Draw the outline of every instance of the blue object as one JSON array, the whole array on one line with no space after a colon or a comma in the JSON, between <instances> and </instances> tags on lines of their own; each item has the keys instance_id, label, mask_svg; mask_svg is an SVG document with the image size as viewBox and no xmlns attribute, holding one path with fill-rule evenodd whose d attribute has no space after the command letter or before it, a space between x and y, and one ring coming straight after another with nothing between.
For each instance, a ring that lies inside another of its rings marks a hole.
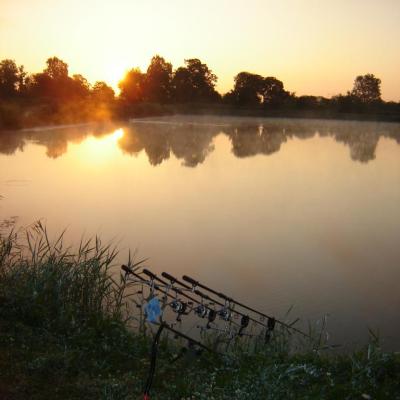
<instances>
[{"instance_id":1,"label":"blue object","mask_svg":"<svg viewBox=\"0 0 400 400\"><path fill-rule=\"evenodd\" d=\"M146 317L147 315L147 321L153 323L157 323L162 313L162 312L159 300L157 297L153 297L152 299L148 301L145 307Z\"/></svg>"}]
</instances>

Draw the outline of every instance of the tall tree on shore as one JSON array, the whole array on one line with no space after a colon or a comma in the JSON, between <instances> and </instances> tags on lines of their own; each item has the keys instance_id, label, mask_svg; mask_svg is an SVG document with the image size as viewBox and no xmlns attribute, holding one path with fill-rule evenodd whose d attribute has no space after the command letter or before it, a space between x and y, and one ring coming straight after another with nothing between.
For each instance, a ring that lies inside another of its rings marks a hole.
<instances>
[{"instance_id":1,"label":"tall tree on shore","mask_svg":"<svg viewBox=\"0 0 400 400\"><path fill-rule=\"evenodd\" d=\"M172 68L172 64L166 61L163 57L157 55L153 57L147 70L143 84L143 96L146 101L160 103L166 103L170 99L171 93Z\"/></svg>"},{"instance_id":2,"label":"tall tree on shore","mask_svg":"<svg viewBox=\"0 0 400 400\"><path fill-rule=\"evenodd\" d=\"M92 97L96 102L103 103L110 103L114 100L115 96L115 93L113 89L104 82L102 81L97 81L93 86L91 92Z\"/></svg>"},{"instance_id":3,"label":"tall tree on shore","mask_svg":"<svg viewBox=\"0 0 400 400\"><path fill-rule=\"evenodd\" d=\"M18 84L21 78L20 73L21 70L18 68L14 60L5 59L0 62L0 97L3 98L13 97L17 94Z\"/></svg>"},{"instance_id":4,"label":"tall tree on shore","mask_svg":"<svg viewBox=\"0 0 400 400\"><path fill-rule=\"evenodd\" d=\"M86 78L84 77L80 74L74 74L72 78L72 91L71 96L78 99L83 99L88 97L90 93L90 85Z\"/></svg>"},{"instance_id":5,"label":"tall tree on shore","mask_svg":"<svg viewBox=\"0 0 400 400\"><path fill-rule=\"evenodd\" d=\"M48 58L46 62L47 66L45 70L42 72L45 74L50 78L54 80L60 80L58 81L64 80L68 78L68 64L63 61L57 57L50 57L52 58Z\"/></svg>"},{"instance_id":6,"label":"tall tree on shore","mask_svg":"<svg viewBox=\"0 0 400 400\"><path fill-rule=\"evenodd\" d=\"M233 102L242 105L246 105L251 106L260 104L262 100L262 94L264 82L264 78L260 75L247 72L241 72L235 76L234 81L234 87L231 93L231 98Z\"/></svg>"},{"instance_id":7,"label":"tall tree on shore","mask_svg":"<svg viewBox=\"0 0 400 400\"><path fill-rule=\"evenodd\" d=\"M290 96L289 92L285 91L284 87L283 82L279 80L274 77L266 77L263 81L262 89L261 93L262 97L262 101L265 106L279 106Z\"/></svg>"},{"instance_id":8,"label":"tall tree on shore","mask_svg":"<svg viewBox=\"0 0 400 400\"><path fill-rule=\"evenodd\" d=\"M46 67L41 73L33 74L33 82L32 86L33 96L41 98L53 103L58 103L68 101L74 93L75 85L72 78L68 77L68 64L56 57L52 57L46 60Z\"/></svg>"},{"instance_id":9,"label":"tall tree on shore","mask_svg":"<svg viewBox=\"0 0 400 400\"><path fill-rule=\"evenodd\" d=\"M118 85L120 89L120 98L124 101L128 103L137 103L144 100L144 95L143 97L144 87L145 74L142 73L139 68L133 68L127 72L125 76L122 81Z\"/></svg>"},{"instance_id":10,"label":"tall tree on shore","mask_svg":"<svg viewBox=\"0 0 400 400\"><path fill-rule=\"evenodd\" d=\"M172 82L175 101L182 102L208 102L217 100L219 96L215 89L217 78L215 74L209 69L207 65L203 63L198 59L187 59L185 62L186 67L181 67L176 70Z\"/></svg>"},{"instance_id":11,"label":"tall tree on shore","mask_svg":"<svg viewBox=\"0 0 400 400\"><path fill-rule=\"evenodd\" d=\"M360 100L361 102L366 104L381 101L381 89L380 91L381 79L377 78L372 74L367 74L365 75L361 75L356 77L351 95Z\"/></svg>"},{"instance_id":12,"label":"tall tree on shore","mask_svg":"<svg viewBox=\"0 0 400 400\"><path fill-rule=\"evenodd\" d=\"M260 75L247 72L241 72L234 77L234 89L225 96L226 101L231 103L249 106L255 106L261 104L268 106L280 106L290 95L286 90L285 92L283 83L279 80L273 77L267 77L265 78Z\"/></svg>"}]
</instances>

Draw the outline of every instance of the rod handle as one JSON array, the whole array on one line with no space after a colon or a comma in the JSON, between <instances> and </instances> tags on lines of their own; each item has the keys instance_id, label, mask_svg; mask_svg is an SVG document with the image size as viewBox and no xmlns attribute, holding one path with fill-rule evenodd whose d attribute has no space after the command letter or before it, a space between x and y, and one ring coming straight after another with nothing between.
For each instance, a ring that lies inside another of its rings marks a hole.
<instances>
[{"instance_id":1,"label":"rod handle","mask_svg":"<svg viewBox=\"0 0 400 400\"><path fill-rule=\"evenodd\" d=\"M191 278L189 276L183 275L182 279L185 281L190 283L191 284L195 286L197 286L198 282Z\"/></svg>"},{"instance_id":2,"label":"rod handle","mask_svg":"<svg viewBox=\"0 0 400 400\"><path fill-rule=\"evenodd\" d=\"M142 272L146 275L153 279L157 276L156 275L152 273L152 272L145 268L143 268Z\"/></svg>"},{"instance_id":3,"label":"rod handle","mask_svg":"<svg viewBox=\"0 0 400 400\"><path fill-rule=\"evenodd\" d=\"M165 272L161 272L163 273L161 275L165 278L169 280L173 283L177 282L176 281L176 278L169 274Z\"/></svg>"},{"instance_id":4,"label":"rod handle","mask_svg":"<svg viewBox=\"0 0 400 400\"><path fill-rule=\"evenodd\" d=\"M204 299L208 300L210 299L209 296L200 291L196 289L195 291L194 289L194 293L199 296L204 298Z\"/></svg>"}]
</instances>

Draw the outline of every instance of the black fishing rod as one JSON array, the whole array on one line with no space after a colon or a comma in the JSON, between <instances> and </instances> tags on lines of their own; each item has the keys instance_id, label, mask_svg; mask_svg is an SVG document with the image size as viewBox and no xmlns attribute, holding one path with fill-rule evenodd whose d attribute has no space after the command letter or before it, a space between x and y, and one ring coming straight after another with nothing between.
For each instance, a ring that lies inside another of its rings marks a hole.
<instances>
[{"instance_id":1,"label":"black fishing rod","mask_svg":"<svg viewBox=\"0 0 400 400\"><path fill-rule=\"evenodd\" d=\"M208 322L206 327L209 328L209 324L214 321L217 315L216 311L211 308L206 306L202 304L197 300L183 292L179 288L169 285L152 272L146 269L141 270L145 275L149 276L152 281L156 280L163 284L165 287L169 287L178 294L198 304L198 307L194 308L195 313L200 317L203 318L207 317ZM176 303L175 304L171 303L170 305L173 310L178 314L177 320L181 322L180 316L186 314L186 303L180 301L180 304ZM126 274L132 275L139 279L143 283L148 283L143 277L133 271L128 267L126 265L122 265L121 268ZM179 301L175 297L162 288L155 284L154 289L159 291L166 296L171 298L175 302Z\"/></svg>"},{"instance_id":2,"label":"black fishing rod","mask_svg":"<svg viewBox=\"0 0 400 400\"><path fill-rule=\"evenodd\" d=\"M163 294L166 298L170 297L173 301L168 304L178 315L177 320L181 322L180 316L186 314L186 305L178 300L178 299L163 288L155 284L153 286L154 290L157 290ZM127 274L132 275L138 279L143 284L150 284L143 277L133 271L128 267L126 265L122 265L121 268ZM147 270L146 271L148 276L150 276L152 280L157 277L154 274ZM169 285L165 285L166 287L171 286Z\"/></svg>"},{"instance_id":3,"label":"black fishing rod","mask_svg":"<svg viewBox=\"0 0 400 400\"><path fill-rule=\"evenodd\" d=\"M288 329L292 330L306 337L311 338L311 336L300 330L282 321L278 320L259 311L247 306L242 303L237 301L230 297L229 297L222 293L216 291L186 275L183 275L182 279L187 282L191 284L194 288L199 287L212 293L228 302L233 303L241 307L257 314L265 318L267 318L268 322L267 326L272 326L275 322L283 326ZM269 321L275 321L272 323Z\"/></svg>"},{"instance_id":4,"label":"black fishing rod","mask_svg":"<svg viewBox=\"0 0 400 400\"><path fill-rule=\"evenodd\" d=\"M243 330L249 325L250 319L248 316L241 314L242 318L240 324L238 324L231 319L231 313L232 309L220 303L217 303L223 307L223 309L217 312L191 296L188 295L174 285L174 283L179 283L179 281L171 275L162 272L162 276L171 281L170 285L165 281L144 267L142 271L144 274L168 287L169 286L175 291L193 302L198 303L197 307L192 310L201 318L207 318L206 329L215 329L209 325L214 322L217 316L218 315L227 322L229 322L239 327L238 336L243 336ZM186 304L182 302L183 310L181 311L172 307L178 314L177 321L181 321L180 316L185 314ZM273 329L273 326L267 326L266 342L270 337L270 333ZM207 296L199 291L196 290L193 292L202 298L206 298ZM183 283L181 283L186 289L191 291L193 289ZM210 301L215 302L211 298Z\"/></svg>"},{"instance_id":5,"label":"black fishing rod","mask_svg":"<svg viewBox=\"0 0 400 400\"><path fill-rule=\"evenodd\" d=\"M142 272L154 280L161 283L166 286L171 286L171 290L172 290L194 303L198 304L198 307L196 307L195 311L201 318L207 317L208 321L207 328L209 328L209 323L213 322L217 316L217 312L211 308L205 305L198 300L187 294L182 290L173 285L171 280L172 285L168 285L168 283L159 277L155 274L145 268L143 268ZM203 311L198 308L203 307ZM166 277L165 275L162 276ZM191 290L191 288L188 289Z\"/></svg>"},{"instance_id":6,"label":"black fishing rod","mask_svg":"<svg viewBox=\"0 0 400 400\"><path fill-rule=\"evenodd\" d=\"M226 305L213 298L210 297L206 294L198 290L197 290L181 281L175 277L165 272L162 272L162 276L170 280L172 284L176 283L180 285L186 289L193 291L197 295L207 300L220 306L225 307ZM271 325L269 326L260 321L249 316L248 315L233 309L231 307L227 307L231 311L241 316L242 317L241 324L241 330L239 336L245 327L247 327L249 322L251 321L268 329L271 329Z\"/></svg>"}]
</instances>

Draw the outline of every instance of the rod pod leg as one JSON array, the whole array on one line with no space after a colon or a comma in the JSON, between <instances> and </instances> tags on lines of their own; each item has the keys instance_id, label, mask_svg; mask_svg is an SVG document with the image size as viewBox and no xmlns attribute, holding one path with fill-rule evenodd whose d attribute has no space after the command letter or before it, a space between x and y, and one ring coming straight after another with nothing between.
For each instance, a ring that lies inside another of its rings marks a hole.
<instances>
[{"instance_id":1,"label":"rod pod leg","mask_svg":"<svg viewBox=\"0 0 400 400\"><path fill-rule=\"evenodd\" d=\"M151 361L147 379L146 384L143 391L143 400L150 400L150 396L149 394L152 384L155 372L156 362L159 342L161 334L166 325L164 324L166 323L162 323L159 327L153 340L151 352Z\"/></svg>"}]
</instances>

